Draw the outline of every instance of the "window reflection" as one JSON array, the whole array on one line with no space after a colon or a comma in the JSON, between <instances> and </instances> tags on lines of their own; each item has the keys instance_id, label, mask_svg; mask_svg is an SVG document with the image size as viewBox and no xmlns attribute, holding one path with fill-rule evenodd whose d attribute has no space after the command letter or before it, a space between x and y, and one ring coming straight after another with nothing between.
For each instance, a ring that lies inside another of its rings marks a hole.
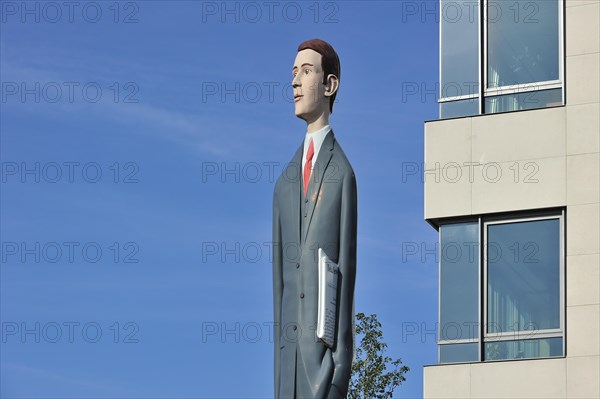
<instances>
[{"instance_id":1,"label":"window reflection","mask_svg":"<svg viewBox=\"0 0 600 399\"><path fill-rule=\"evenodd\" d=\"M551 215L545 216L507 220L480 218L476 221L444 224L440 225L440 296L439 359L440 363L519 359L564 356L564 314L563 268L562 215ZM480 242L485 244L480 252Z\"/></svg>"},{"instance_id":2,"label":"window reflection","mask_svg":"<svg viewBox=\"0 0 600 399\"><path fill-rule=\"evenodd\" d=\"M470 99L457 101L453 101L440 103L440 117L444 119L458 117L475 115L479 114L479 100L475 98L476 99Z\"/></svg>"},{"instance_id":3,"label":"window reflection","mask_svg":"<svg viewBox=\"0 0 600 399\"><path fill-rule=\"evenodd\" d=\"M528 92L503 95L488 97L485 100L485 113L494 113L543 108L563 105L562 104L562 89L551 89L553 90L532 91Z\"/></svg>"},{"instance_id":4,"label":"window reflection","mask_svg":"<svg viewBox=\"0 0 600 399\"><path fill-rule=\"evenodd\" d=\"M558 106L563 105L563 73L561 57L564 45L561 37L563 30L562 14L563 0L485 0L468 1L440 0L440 93L439 118L444 119L490 113L507 112ZM485 6L484 13L479 12Z\"/></svg>"},{"instance_id":5,"label":"window reflection","mask_svg":"<svg viewBox=\"0 0 600 399\"><path fill-rule=\"evenodd\" d=\"M455 340L474 339L478 337L478 318L479 257L478 242L478 222L441 225L440 270L441 275L440 334L440 340Z\"/></svg>"},{"instance_id":6,"label":"window reflection","mask_svg":"<svg viewBox=\"0 0 600 399\"><path fill-rule=\"evenodd\" d=\"M461 92L450 94L454 96L473 94L473 87L477 88L479 79L478 41L478 5L472 1L441 0L442 17L440 21L441 25L441 96L446 97L445 93L455 91L456 87Z\"/></svg>"},{"instance_id":7,"label":"window reflection","mask_svg":"<svg viewBox=\"0 0 600 399\"><path fill-rule=\"evenodd\" d=\"M537 82L559 80L559 58L558 45L559 41L558 2L546 0L512 0L510 1L492 1L488 3L488 19L487 23L488 35L488 66L487 87L492 88Z\"/></svg>"},{"instance_id":8,"label":"window reflection","mask_svg":"<svg viewBox=\"0 0 600 399\"><path fill-rule=\"evenodd\" d=\"M478 361L479 356L478 349L478 343L470 343L466 344L450 344L440 345L440 363L452 363L465 362Z\"/></svg>"},{"instance_id":9,"label":"window reflection","mask_svg":"<svg viewBox=\"0 0 600 399\"><path fill-rule=\"evenodd\" d=\"M485 344L485 360L498 360L521 359L562 356L563 350L563 343L562 338L549 338L547 339L534 339L524 340L506 341L490 342Z\"/></svg>"},{"instance_id":10,"label":"window reflection","mask_svg":"<svg viewBox=\"0 0 600 399\"><path fill-rule=\"evenodd\" d=\"M488 333L504 333L518 331L535 331L560 328L560 252L559 219L552 219L525 222L488 225L487 257L488 289L487 297Z\"/></svg>"}]
</instances>

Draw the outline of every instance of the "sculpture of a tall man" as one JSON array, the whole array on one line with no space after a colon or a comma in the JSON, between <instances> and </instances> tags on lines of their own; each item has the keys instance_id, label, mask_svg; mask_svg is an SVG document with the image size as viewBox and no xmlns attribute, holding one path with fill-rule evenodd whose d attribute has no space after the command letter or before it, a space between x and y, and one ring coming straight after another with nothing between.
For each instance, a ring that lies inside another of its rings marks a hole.
<instances>
[{"instance_id":1,"label":"sculpture of a tall man","mask_svg":"<svg viewBox=\"0 0 600 399\"><path fill-rule=\"evenodd\" d=\"M329 124L329 117L332 111L340 80L340 62L337 54L331 45L319 39L313 39L300 44L292 69L295 115L307 122L307 132L301 144L275 184L273 210L273 275L275 332L274 337L274 376L275 398L345 398L348 389L353 355L353 306L356 271L357 223L357 192L355 174ZM318 248L323 249L327 256L339 266L337 288L337 304L334 345L328 346L316 335L318 294Z\"/></svg>"}]
</instances>

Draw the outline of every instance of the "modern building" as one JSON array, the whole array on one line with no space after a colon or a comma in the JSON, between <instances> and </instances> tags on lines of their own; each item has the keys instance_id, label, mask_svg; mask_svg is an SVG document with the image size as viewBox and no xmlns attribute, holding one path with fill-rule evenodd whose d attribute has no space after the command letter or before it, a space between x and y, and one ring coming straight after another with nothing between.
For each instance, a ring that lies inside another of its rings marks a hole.
<instances>
[{"instance_id":1,"label":"modern building","mask_svg":"<svg viewBox=\"0 0 600 399\"><path fill-rule=\"evenodd\" d=\"M440 119L425 123L425 219L439 231L439 301L438 364L424 367L424 397L431 398L600 398L600 70L600 0L440 0Z\"/></svg>"}]
</instances>

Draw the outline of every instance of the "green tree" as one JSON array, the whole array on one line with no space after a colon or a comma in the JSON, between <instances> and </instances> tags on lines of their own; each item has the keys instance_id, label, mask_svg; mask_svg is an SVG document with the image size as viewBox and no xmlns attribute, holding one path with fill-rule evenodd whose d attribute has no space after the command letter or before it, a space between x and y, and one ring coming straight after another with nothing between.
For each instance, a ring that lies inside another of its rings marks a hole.
<instances>
[{"instance_id":1,"label":"green tree","mask_svg":"<svg viewBox=\"0 0 600 399\"><path fill-rule=\"evenodd\" d=\"M392 360L392 358L384 355L388 345L383 340L382 326L375 313L368 316L360 312L356 316L356 335L361 337L360 344L356 348L355 359L352 366L352 374L347 399L387 399L392 398L394 389L406 380L404 374L410 371L408 367L402 365L401 359Z\"/></svg>"}]
</instances>

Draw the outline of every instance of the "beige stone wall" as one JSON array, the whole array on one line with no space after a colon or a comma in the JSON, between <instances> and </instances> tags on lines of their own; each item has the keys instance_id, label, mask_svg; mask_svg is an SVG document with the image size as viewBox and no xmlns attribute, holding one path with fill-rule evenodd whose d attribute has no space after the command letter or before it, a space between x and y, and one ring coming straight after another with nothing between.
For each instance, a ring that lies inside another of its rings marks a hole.
<instances>
[{"instance_id":1,"label":"beige stone wall","mask_svg":"<svg viewBox=\"0 0 600 399\"><path fill-rule=\"evenodd\" d=\"M428 122L425 127L425 218L430 219L455 216L565 206L567 238L566 255L566 358L526 360L424 367L424 397L429 398L492 398L508 397L533 398L600 398L600 111L600 0L567 0L565 9L566 61L566 106L556 108Z\"/></svg>"},{"instance_id":2,"label":"beige stone wall","mask_svg":"<svg viewBox=\"0 0 600 399\"><path fill-rule=\"evenodd\" d=\"M600 272L600 60L600 1L567 1L566 16L566 74L567 102L566 111L567 133L566 149L567 197L567 294L566 300L567 344L566 374L567 398L600 397Z\"/></svg>"},{"instance_id":3,"label":"beige stone wall","mask_svg":"<svg viewBox=\"0 0 600 399\"><path fill-rule=\"evenodd\" d=\"M562 206L567 205L566 133L567 107L534 110L428 122L425 127L425 219L444 217Z\"/></svg>"}]
</instances>

